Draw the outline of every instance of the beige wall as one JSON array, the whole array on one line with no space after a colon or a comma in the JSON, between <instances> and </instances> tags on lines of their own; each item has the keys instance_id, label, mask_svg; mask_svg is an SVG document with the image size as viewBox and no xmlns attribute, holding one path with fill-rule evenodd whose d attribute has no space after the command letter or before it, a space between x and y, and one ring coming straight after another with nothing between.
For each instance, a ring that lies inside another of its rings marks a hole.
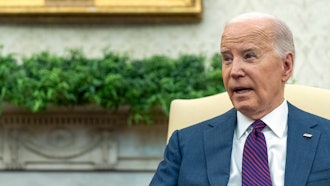
<instances>
[{"instance_id":1,"label":"beige wall","mask_svg":"<svg viewBox=\"0 0 330 186\"><path fill-rule=\"evenodd\" d=\"M219 40L225 21L237 14L250 11L259 11L273 14L286 21L292 29L295 36L296 48L297 52L294 79L297 84L311 85L317 87L330 88L330 64L328 61L330 57L330 41L329 37L330 29L330 23L329 19L330 15L330 1L326 0L320 0L316 1L308 0L279 0L275 1L263 0L233 0L229 1L221 0L204 0L204 18L202 22L191 24L155 24L131 25L127 24L121 25L104 25L100 26L82 25L71 26L47 25L0 25L0 44L4 45L3 52L8 53L14 52L20 55L26 55L43 50L48 50L52 52L61 54L67 48L82 48L89 56L96 56L100 55L103 48L107 47L115 51L121 52L125 52L134 57L142 57L149 56L153 54L163 54L175 56L181 53L201 53L209 56L218 51L219 45Z\"/></svg>"}]
</instances>

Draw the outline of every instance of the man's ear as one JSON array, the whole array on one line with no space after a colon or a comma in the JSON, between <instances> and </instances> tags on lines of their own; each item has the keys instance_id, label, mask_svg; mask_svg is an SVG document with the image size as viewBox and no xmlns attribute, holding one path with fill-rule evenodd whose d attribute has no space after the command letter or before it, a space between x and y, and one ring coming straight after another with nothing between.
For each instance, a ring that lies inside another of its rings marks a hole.
<instances>
[{"instance_id":1,"label":"man's ear","mask_svg":"<svg viewBox=\"0 0 330 186\"><path fill-rule=\"evenodd\" d=\"M288 81L288 80L291 76L293 72L294 62L294 54L291 52L287 52L287 53L283 59L283 68L282 81L284 82Z\"/></svg>"}]
</instances>

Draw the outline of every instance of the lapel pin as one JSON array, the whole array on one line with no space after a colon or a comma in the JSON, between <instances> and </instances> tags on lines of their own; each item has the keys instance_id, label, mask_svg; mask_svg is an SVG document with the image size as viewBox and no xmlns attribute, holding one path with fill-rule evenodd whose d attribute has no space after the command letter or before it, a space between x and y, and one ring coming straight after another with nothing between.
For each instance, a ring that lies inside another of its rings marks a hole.
<instances>
[{"instance_id":1,"label":"lapel pin","mask_svg":"<svg viewBox=\"0 0 330 186\"><path fill-rule=\"evenodd\" d=\"M307 133L303 134L303 136L307 138L310 138L314 135Z\"/></svg>"}]
</instances>

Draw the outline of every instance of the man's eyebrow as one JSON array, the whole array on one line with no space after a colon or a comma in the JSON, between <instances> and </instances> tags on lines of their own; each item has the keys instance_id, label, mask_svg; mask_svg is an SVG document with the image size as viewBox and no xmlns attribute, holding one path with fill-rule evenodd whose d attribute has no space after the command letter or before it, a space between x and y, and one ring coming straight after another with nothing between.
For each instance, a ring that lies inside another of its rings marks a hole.
<instances>
[{"instance_id":1,"label":"man's eyebrow","mask_svg":"<svg viewBox=\"0 0 330 186\"><path fill-rule=\"evenodd\" d=\"M243 53L248 52L255 51L258 49L255 47L248 47L250 48L246 48L242 50Z\"/></svg>"},{"instance_id":2,"label":"man's eyebrow","mask_svg":"<svg viewBox=\"0 0 330 186\"><path fill-rule=\"evenodd\" d=\"M220 53L228 53L229 51L229 49L223 48L221 48L220 51Z\"/></svg>"},{"instance_id":3,"label":"man's eyebrow","mask_svg":"<svg viewBox=\"0 0 330 186\"><path fill-rule=\"evenodd\" d=\"M253 52L257 50L257 47L248 47L244 49L240 52L244 53L249 52ZM221 48L220 51L221 55L222 54L230 53L230 49L225 48Z\"/></svg>"}]
</instances>

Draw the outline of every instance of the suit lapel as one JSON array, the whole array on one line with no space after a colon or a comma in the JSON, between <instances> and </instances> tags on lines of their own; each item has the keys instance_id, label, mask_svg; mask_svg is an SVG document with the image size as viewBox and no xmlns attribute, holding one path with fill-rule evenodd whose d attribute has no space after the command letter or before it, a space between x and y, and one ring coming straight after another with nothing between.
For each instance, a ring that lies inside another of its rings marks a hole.
<instances>
[{"instance_id":1,"label":"suit lapel","mask_svg":"<svg viewBox=\"0 0 330 186\"><path fill-rule=\"evenodd\" d=\"M287 153L285 173L285 186L298 185L306 185L307 180L311 169L319 140L320 132L312 129L317 124L310 119L301 111L290 104L289 104L288 127L287 149ZM304 134L311 134L313 137L304 137Z\"/></svg>"},{"instance_id":2,"label":"suit lapel","mask_svg":"<svg viewBox=\"0 0 330 186\"><path fill-rule=\"evenodd\" d=\"M227 185L229 179L230 171L230 163L232 147L233 136L236 125L236 110L232 109L223 116L212 120L204 131L204 145L206 161L208 177L209 177L210 185Z\"/></svg>"}]
</instances>

